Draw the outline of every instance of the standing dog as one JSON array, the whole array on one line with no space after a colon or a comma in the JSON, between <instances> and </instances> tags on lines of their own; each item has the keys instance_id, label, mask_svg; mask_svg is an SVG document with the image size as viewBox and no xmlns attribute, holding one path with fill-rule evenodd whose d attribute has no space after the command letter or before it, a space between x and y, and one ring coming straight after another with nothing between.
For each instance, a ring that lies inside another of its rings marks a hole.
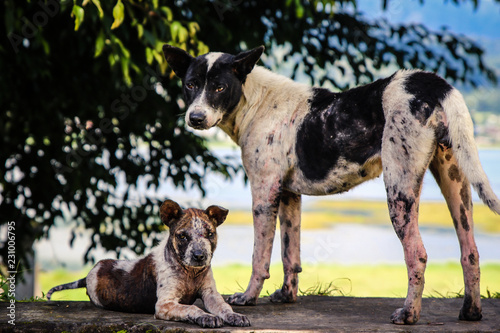
<instances>
[{"instance_id":1,"label":"standing dog","mask_svg":"<svg viewBox=\"0 0 500 333\"><path fill-rule=\"evenodd\" d=\"M243 164L251 184L254 227L253 270L247 290L232 296L228 302L240 305L255 304L265 279L269 278L269 265L278 214L280 219L284 284L270 297L273 302L295 302L298 288L298 274L301 270L300 255L300 229L301 195L323 195L344 192L361 183L379 176L383 172L392 224L403 246L408 273L408 293L404 306L393 313L391 319L396 324L414 324L419 320L427 256L417 225L419 201L424 173L430 168L446 199L459 238L465 285L464 303L459 317L464 320L481 320L479 257L473 235L471 184L485 203L496 213L500 213L500 202L493 192L481 166L473 137L473 125L462 95L445 81L431 72L400 70L390 77L341 93L334 93L322 88L312 88L271 72L255 65L265 48L261 47L240 54L210 53L194 58L183 50L166 45L163 49L167 62L182 80L187 110L186 123L197 130L219 126L241 147Z\"/></svg>"},{"instance_id":2,"label":"standing dog","mask_svg":"<svg viewBox=\"0 0 500 333\"><path fill-rule=\"evenodd\" d=\"M53 292L62 290L86 287L91 302L98 307L111 310L126 312L155 313L155 318L159 319L190 322L205 327L221 327L225 323L234 326L250 326L249 320L244 316L234 312L217 291L210 264L217 241L216 227L223 223L229 211L219 206L210 206L206 210L190 209L183 210L175 201L166 200L160 208L161 221L170 229L170 236L151 251L150 255L136 260L102 260L90 271L87 277L77 281L52 288L47 294L49 301ZM202 299L206 308L212 315L193 305L198 297Z\"/></svg>"}]
</instances>

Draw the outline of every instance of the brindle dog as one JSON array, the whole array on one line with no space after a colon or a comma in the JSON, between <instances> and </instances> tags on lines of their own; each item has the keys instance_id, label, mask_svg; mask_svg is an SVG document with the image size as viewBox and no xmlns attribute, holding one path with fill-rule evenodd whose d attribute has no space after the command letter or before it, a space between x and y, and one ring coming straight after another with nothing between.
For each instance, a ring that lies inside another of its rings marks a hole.
<instances>
[{"instance_id":1,"label":"brindle dog","mask_svg":"<svg viewBox=\"0 0 500 333\"><path fill-rule=\"evenodd\" d=\"M217 291L210 264L217 242L216 229L226 218L229 211L219 206L211 206L204 210L191 208L184 210L174 201L166 200L160 208L161 221L170 229L170 236L155 247L149 255L135 260L103 260L97 263L86 277L77 281L52 288L47 294L49 301L53 292L69 289L86 287L90 300L95 306L106 309L125 312L154 313L157 319L184 321L197 324L203 327L221 327L225 323L234 326L250 326L250 322L246 316L234 312ZM193 304L197 298L202 298L205 307L211 314L205 312Z\"/></svg>"}]
</instances>

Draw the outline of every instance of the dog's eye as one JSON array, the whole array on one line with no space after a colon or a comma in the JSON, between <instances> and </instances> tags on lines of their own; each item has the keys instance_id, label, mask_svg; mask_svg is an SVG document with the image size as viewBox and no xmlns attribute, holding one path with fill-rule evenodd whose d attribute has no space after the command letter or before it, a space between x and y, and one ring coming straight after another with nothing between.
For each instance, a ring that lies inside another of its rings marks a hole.
<instances>
[{"instance_id":1,"label":"dog's eye","mask_svg":"<svg viewBox=\"0 0 500 333\"><path fill-rule=\"evenodd\" d=\"M187 82L189 83L185 83L187 84L185 85L188 90L193 90L195 88L195 84L190 82Z\"/></svg>"},{"instance_id":2,"label":"dog's eye","mask_svg":"<svg viewBox=\"0 0 500 333\"><path fill-rule=\"evenodd\" d=\"M219 93L220 92L224 91L225 90L225 86L217 86L215 90L215 92Z\"/></svg>"},{"instance_id":3,"label":"dog's eye","mask_svg":"<svg viewBox=\"0 0 500 333\"><path fill-rule=\"evenodd\" d=\"M216 235L212 232L208 232L207 236L208 238L212 238Z\"/></svg>"},{"instance_id":4,"label":"dog's eye","mask_svg":"<svg viewBox=\"0 0 500 333\"><path fill-rule=\"evenodd\" d=\"M177 236L178 240L182 241L186 241L188 238L188 236L184 233L179 233L181 234L177 234Z\"/></svg>"}]
</instances>

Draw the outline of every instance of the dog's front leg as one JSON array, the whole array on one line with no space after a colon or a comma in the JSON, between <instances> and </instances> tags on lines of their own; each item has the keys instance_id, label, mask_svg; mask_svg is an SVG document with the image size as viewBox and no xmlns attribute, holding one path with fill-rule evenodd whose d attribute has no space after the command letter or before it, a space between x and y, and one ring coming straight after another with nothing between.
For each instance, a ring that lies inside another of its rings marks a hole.
<instances>
[{"instance_id":1,"label":"dog's front leg","mask_svg":"<svg viewBox=\"0 0 500 333\"><path fill-rule=\"evenodd\" d=\"M283 191L280 202L279 212L281 239L281 246L284 275L284 280L282 288L275 291L271 296L271 302L282 302L286 303L295 302L297 298L298 286L298 274L302 271L301 267L300 252L300 234L301 212L301 196L287 191Z\"/></svg>"},{"instance_id":2,"label":"dog's front leg","mask_svg":"<svg viewBox=\"0 0 500 333\"><path fill-rule=\"evenodd\" d=\"M237 293L231 296L228 300L229 304L242 305L255 305L261 291L263 287L264 281L270 277L269 270L272 249L276 226L276 218L280 200L281 190L281 181L262 177L254 181L251 180L253 205L254 233L254 245L252 261L252 273L248 287L244 293Z\"/></svg>"},{"instance_id":3,"label":"dog's front leg","mask_svg":"<svg viewBox=\"0 0 500 333\"><path fill-rule=\"evenodd\" d=\"M187 305L181 304L176 301L168 299L158 300L156 304L155 313L155 318L158 319L176 321L183 321L196 324L205 328L213 328L222 327L224 323L222 318L205 312L201 309L194 305Z\"/></svg>"},{"instance_id":4,"label":"dog's front leg","mask_svg":"<svg viewBox=\"0 0 500 333\"><path fill-rule=\"evenodd\" d=\"M225 302L223 298L217 291L215 281L213 277L211 270L201 291L201 297L203 301L205 308L211 313L223 319L225 323L234 326L243 327L250 326L250 322L248 318L241 314L233 312L231 306Z\"/></svg>"}]
</instances>

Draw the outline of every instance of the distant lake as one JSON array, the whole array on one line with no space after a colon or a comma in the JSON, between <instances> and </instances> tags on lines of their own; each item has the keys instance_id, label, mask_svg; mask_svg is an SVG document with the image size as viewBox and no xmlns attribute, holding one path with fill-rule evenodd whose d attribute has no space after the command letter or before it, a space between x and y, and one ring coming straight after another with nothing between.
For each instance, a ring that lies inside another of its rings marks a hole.
<instances>
[{"instance_id":1,"label":"distant lake","mask_svg":"<svg viewBox=\"0 0 500 333\"><path fill-rule=\"evenodd\" d=\"M206 180L205 185L207 193L206 197L201 201L205 204L211 204L216 203L220 205L225 205L229 208L236 208L251 209L251 201L250 186L244 184L242 172L232 180L226 180L219 176L213 174L209 174ZM372 180L366 182L345 193L335 195L316 197L303 196L304 205L319 200L377 200L386 201L385 187L382 174L379 178ZM500 197L500 149L480 149L479 154L482 165L489 179L495 193ZM168 196L186 204L201 200L201 193L197 190L192 190L184 191L175 188L171 183L167 182L160 190ZM430 172L428 171L424 179L424 184L421 199L423 201L445 201L438 186ZM226 158L234 163L241 163L240 153L240 149L226 149L214 149L214 154L220 158ZM480 201L477 195L473 190L473 201Z\"/></svg>"},{"instance_id":2,"label":"distant lake","mask_svg":"<svg viewBox=\"0 0 500 333\"><path fill-rule=\"evenodd\" d=\"M338 224L326 229L316 230L301 230L301 256L304 263L336 263L349 264L404 263L402 247L389 222L387 226L374 226L354 224ZM37 260L43 268L59 268L63 262L69 268L77 269L82 267L82 257L89 243L89 233L85 232L83 237L77 237L73 248L68 247L71 229L67 227L51 228L49 240L37 242ZM212 264L217 265L235 263L250 264L253 246L253 226L222 225L219 231L219 244ZM233 181L227 181L217 175L209 174L205 183L207 197L202 200L202 206L217 204L232 209L251 209L250 187L244 185L242 173ZM421 234L431 262L452 260L458 263L460 255L457 238L453 228L424 227L420 226ZM377 179L367 182L348 192L340 195L317 197L304 197L304 208L318 200L386 200L382 176ZM491 234L476 232L476 239L482 262L500 261L500 234ZM500 196L500 150L480 150L480 159L495 192ZM186 206L199 203L201 196L197 190L180 191L167 183L161 189L162 193ZM439 189L431 174L427 174L421 200L434 201L444 201ZM219 156L230 156L239 160L239 150L227 149L219 149L214 152ZM280 240L275 238L272 262L280 262ZM113 258L113 254L98 250L96 253L98 258ZM479 200L475 194L474 199Z\"/></svg>"}]
</instances>

